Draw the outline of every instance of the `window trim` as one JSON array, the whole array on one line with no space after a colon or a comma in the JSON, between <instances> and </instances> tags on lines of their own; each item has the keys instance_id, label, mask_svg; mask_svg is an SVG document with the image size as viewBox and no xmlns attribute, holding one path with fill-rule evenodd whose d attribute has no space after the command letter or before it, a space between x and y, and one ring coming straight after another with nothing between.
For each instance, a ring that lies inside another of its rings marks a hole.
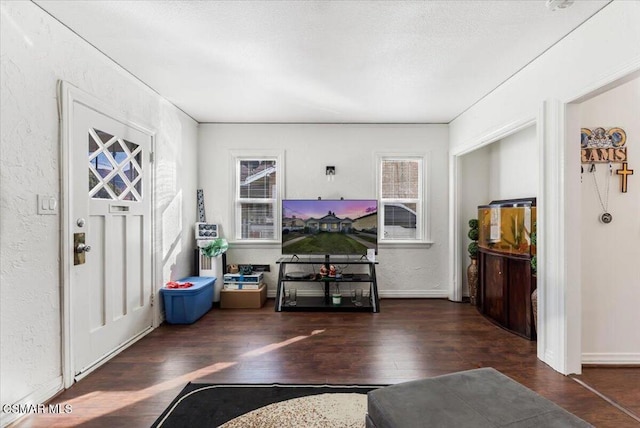
<instances>
[{"instance_id":1,"label":"window trim","mask_svg":"<svg viewBox=\"0 0 640 428\"><path fill-rule=\"evenodd\" d=\"M432 244L430 226L430 183L429 175L431 170L429 152L423 152L419 153L413 152L402 153L394 152L392 153L383 152L375 154L376 163L375 167L376 175L376 191L379 207L379 220L378 230L380 231L378 240L381 247L391 246L406 247L426 246L428 247ZM382 198L382 162L390 160L404 160L419 161L419 186L418 193L419 197L416 210L418 215L416 237L416 239L396 239L384 237L384 203L414 203L416 199L396 198Z\"/></svg>"},{"instance_id":2,"label":"window trim","mask_svg":"<svg viewBox=\"0 0 640 428\"><path fill-rule=\"evenodd\" d=\"M284 151L278 150L236 150L230 151L231 161L231 191L233 201L231 205L231 237L229 241L234 244L247 245L253 244L260 245L268 245L281 244L281 221L282 200L284 193L285 174ZM268 200L266 199L244 198L240 200L239 176L240 172L239 166L241 161L256 160L266 161L271 160L276 162L276 169L277 177L275 198L267 199L271 202L264 202ZM250 239L241 237L241 211L240 207L241 203L269 203L273 203L274 207L273 211L274 219L274 233L272 239L258 239L254 238Z\"/></svg>"}]
</instances>

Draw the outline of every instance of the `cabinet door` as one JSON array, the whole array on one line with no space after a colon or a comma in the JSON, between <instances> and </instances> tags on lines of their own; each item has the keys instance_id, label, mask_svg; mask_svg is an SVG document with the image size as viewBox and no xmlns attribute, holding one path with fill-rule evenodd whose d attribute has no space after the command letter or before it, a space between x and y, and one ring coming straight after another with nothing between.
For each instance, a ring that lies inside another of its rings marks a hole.
<instances>
[{"instance_id":1,"label":"cabinet door","mask_svg":"<svg viewBox=\"0 0 640 428\"><path fill-rule=\"evenodd\" d=\"M484 265L483 274L484 288L483 311L486 315L495 320L503 325L506 323L505 302L505 277L504 270L505 261L502 257L489 254L484 254Z\"/></svg>"},{"instance_id":2,"label":"cabinet door","mask_svg":"<svg viewBox=\"0 0 640 428\"><path fill-rule=\"evenodd\" d=\"M531 287L530 260L515 260L513 259L508 261L508 318L506 326L513 331L529 337L531 336L531 305L530 300Z\"/></svg>"}]
</instances>

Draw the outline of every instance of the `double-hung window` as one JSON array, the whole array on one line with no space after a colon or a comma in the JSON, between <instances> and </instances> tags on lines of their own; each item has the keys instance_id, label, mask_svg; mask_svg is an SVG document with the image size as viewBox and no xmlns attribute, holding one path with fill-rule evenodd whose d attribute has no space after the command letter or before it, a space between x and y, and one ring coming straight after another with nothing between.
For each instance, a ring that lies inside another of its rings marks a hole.
<instances>
[{"instance_id":1,"label":"double-hung window","mask_svg":"<svg viewBox=\"0 0 640 428\"><path fill-rule=\"evenodd\" d=\"M381 232L379 236L380 242L426 242L425 199L425 171L426 159L425 155L378 155L378 194L380 203L379 212Z\"/></svg>"},{"instance_id":2,"label":"double-hung window","mask_svg":"<svg viewBox=\"0 0 640 428\"><path fill-rule=\"evenodd\" d=\"M235 164L235 202L234 206L235 228L235 239L239 241L274 241L279 239L278 226L282 189L282 164L280 155L268 156L255 156L234 154Z\"/></svg>"}]
</instances>

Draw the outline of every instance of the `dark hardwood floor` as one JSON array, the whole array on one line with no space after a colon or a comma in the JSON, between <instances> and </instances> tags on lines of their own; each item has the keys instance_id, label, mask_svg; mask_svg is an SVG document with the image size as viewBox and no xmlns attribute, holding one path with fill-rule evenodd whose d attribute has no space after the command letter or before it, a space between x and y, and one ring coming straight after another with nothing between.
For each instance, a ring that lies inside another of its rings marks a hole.
<instances>
[{"instance_id":1,"label":"dark hardwood floor","mask_svg":"<svg viewBox=\"0 0 640 428\"><path fill-rule=\"evenodd\" d=\"M73 413L65 415L34 415L21 419L17 427L55 427L81 426L112 427L149 427L187 382L232 383L390 384L481 367L493 367L598 427L639 427L636 421L575 381L556 372L536 358L536 343L508 333L486 320L471 305L433 299L409 300L382 300L380 313L275 313L272 299L261 310L226 310L214 309L193 325L183 326L163 325L54 399L52 403L72 404Z\"/></svg>"},{"instance_id":2,"label":"dark hardwood floor","mask_svg":"<svg viewBox=\"0 0 640 428\"><path fill-rule=\"evenodd\" d=\"M640 427L640 368L636 367L607 367L589 366L582 369L582 374L572 376L618 405L622 407L628 412L632 413L639 422Z\"/></svg>"}]
</instances>

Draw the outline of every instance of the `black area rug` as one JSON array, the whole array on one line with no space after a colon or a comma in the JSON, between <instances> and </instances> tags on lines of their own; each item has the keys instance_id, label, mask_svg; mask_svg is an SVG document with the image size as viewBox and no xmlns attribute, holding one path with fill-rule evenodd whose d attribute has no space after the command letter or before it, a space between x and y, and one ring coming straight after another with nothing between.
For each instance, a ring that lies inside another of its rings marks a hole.
<instances>
[{"instance_id":1,"label":"black area rug","mask_svg":"<svg viewBox=\"0 0 640 428\"><path fill-rule=\"evenodd\" d=\"M262 384L258 385L232 384L218 385L189 383L154 423L152 427L172 428L185 427L216 427L246 413L274 403L311 395L331 393L359 393L363 394L383 386L367 385L363 386L353 385L294 385Z\"/></svg>"}]
</instances>

